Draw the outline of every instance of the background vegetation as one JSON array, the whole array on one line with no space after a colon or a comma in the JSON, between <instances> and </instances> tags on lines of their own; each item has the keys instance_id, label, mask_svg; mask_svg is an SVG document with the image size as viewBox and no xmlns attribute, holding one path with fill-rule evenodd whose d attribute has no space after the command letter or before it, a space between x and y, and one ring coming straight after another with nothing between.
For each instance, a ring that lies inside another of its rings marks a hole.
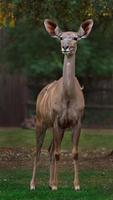
<instances>
[{"instance_id":1,"label":"background vegetation","mask_svg":"<svg viewBox=\"0 0 113 200\"><path fill-rule=\"evenodd\" d=\"M43 25L44 18L50 18L57 22L60 26L62 30L73 30L77 31L82 21L91 18L94 20L94 27L92 32L88 39L80 41L78 49L77 62L77 74L82 77L87 76L110 76L113 72L113 55L112 57L113 48L113 0L97 0L86 0L82 1L72 0L71 1L65 0L28 0L0 0L0 22L1 26L5 31L8 36L7 39L6 44L1 47L0 54L1 71L19 72L30 76L46 77L47 79L56 77L56 75L60 76L62 71L62 56L60 50L60 46L56 40L51 38L46 32Z\"/></svg>"}]
</instances>

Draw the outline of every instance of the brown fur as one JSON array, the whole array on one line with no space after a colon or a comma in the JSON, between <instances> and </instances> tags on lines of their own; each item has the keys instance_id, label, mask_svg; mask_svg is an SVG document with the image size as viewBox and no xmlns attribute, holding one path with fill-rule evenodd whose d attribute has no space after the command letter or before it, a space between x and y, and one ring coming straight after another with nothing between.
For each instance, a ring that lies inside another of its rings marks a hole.
<instances>
[{"instance_id":1,"label":"brown fur","mask_svg":"<svg viewBox=\"0 0 113 200\"><path fill-rule=\"evenodd\" d=\"M65 96L63 89L63 80L62 78L57 81L55 81L44 88L43 89L38 96L36 105L36 110L37 118L44 121L45 124L47 124L47 127L52 127L56 118L58 118L58 121L61 127L68 128L76 124L79 117L77 116L83 111L84 107L84 100L82 91L78 81L76 77L75 80L75 87L76 99L74 98L71 99Z\"/></svg>"},{"instance_id":2,"label":"brown fur","mask_svg":"<svg viewBox=\"0 0 113 200\"><path fill-rule=\"evenodd\" d=\"M51 144L49 148L50 160L50 174L49 185L52 190L56 190L58 181L57 180L57 166L56 161L58 161L60 157L60 148L64 133L66 128L71 128L72 132L72 154L74 165L74 181L73 181L75 191L80 189L78 173L78 145L81 127L81 121L85 105L82 90L78 81L75 75L75 55L77 48L77 42L80 38L85 37L90 33L93 24L93 20L88 20L83 23L80 27L79 32L61 32L58 26L52 21L48 19L44 21L45 27L49 34L53 37L60 38L61 42L61 50L64 55L65 53L63 71L63 76L59 80L52 83L48 85L42 90L38 96L36 106L36 154L34 162L33 173L31 183L30 185L31 189L35 189L35 182L37 162L39 159L40 153L44 138L46 129L52 126L53 130L53 138Z\"/></svg>"}]
</instances>

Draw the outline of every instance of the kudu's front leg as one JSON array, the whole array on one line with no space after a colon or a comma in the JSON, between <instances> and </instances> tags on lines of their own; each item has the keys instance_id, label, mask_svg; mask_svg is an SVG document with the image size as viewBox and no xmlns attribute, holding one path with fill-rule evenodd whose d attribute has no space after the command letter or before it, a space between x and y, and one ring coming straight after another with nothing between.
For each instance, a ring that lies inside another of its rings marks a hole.
<instances>
[{"instance_id":1,"label":"kudu's front leg","mask_svg":"<svg viewBox=\"0 0 113 200\"><path fill-rule=\"evenodd\" d=\"M73 128L72 133L72 141L73 145L72 152L74 167L74 180L73 185L74 183L74 189L77 190L75 191L80 190L80 183L79 178L78 163L78 145L80 133L81 127L81 123L79 122L76 127Z\"/></svg>"},{"instance_id":2,"label":"kudu's front leg","mask_svg":"<svg viewBox=\"0 0 113 200\"><path fill-rule=\"evenodd\" d=\"M58 185L57 176L57 165L56 160L57 162L60 158L60 152L61 142L63 138L64 132L65 131L60 128L55 124L54 128L53 129L53 140L49 148L50 158L50 174L49 185L52 190L57 190L57 183Z\"/></svg>"},{"instance_id":3,"label":"kudu's front leg","mask_svg":"<svg viewBox=\"0 0 113 200\"><path fill-rule=\"evenodd\" d=\"M36 152L34 160L33 170L32 177L30 184L30 188L31 190L35 190L36 180L36 175L37 165L39 160L41 149L44 139L46 131L46 129L45 125L41 122L37 120L36 125Z\"/></svg>"}]
</instances>

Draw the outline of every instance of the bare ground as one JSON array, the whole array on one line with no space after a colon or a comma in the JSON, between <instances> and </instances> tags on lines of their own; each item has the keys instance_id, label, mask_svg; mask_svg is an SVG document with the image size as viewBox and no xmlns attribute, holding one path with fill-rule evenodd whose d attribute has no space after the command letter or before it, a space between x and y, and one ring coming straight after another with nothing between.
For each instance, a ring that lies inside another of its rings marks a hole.
<instances>
[{"instance_id":1,"label":"bare ground","mask_svg":"<svg viewBox=\"0 0 113 200\"><path fill-rule=\"evenodd\" d=\"M0 168L3 169L17 169L15 168L31 169L32 167L33 160L35 149L31 149L29 150L22 148L0 148ZM109 169L113 169L113 152L106 151L105 149L101 150L85 151L80 151L79 158L79 164L81 169L96 169L100 170ZM59 168L62 169L62 168L67 169L65 168L71 169L73 166L72 161L72 157L71 153L66 151L62 151L61 158L59 162ZM42 167L44 168L49 166L49 156L47 150L42 150L40 162L40 167Z\"/></svg>"}]
</instances>

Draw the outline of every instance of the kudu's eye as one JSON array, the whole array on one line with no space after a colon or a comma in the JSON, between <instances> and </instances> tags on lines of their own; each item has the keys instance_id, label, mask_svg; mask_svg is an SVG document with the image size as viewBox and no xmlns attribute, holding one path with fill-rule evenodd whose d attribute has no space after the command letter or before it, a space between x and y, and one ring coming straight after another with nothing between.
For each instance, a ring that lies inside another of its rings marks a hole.
<instances>
[{"instance_id":1,"label":"kudu's eye","mask_svg":"<svg viewBox=\"0 0 113 200\"><path fill-rule=\"evenodd\" d=\"M74 37L73 39L77 41L78 37Z\"/></svg>"}]
</instances>

